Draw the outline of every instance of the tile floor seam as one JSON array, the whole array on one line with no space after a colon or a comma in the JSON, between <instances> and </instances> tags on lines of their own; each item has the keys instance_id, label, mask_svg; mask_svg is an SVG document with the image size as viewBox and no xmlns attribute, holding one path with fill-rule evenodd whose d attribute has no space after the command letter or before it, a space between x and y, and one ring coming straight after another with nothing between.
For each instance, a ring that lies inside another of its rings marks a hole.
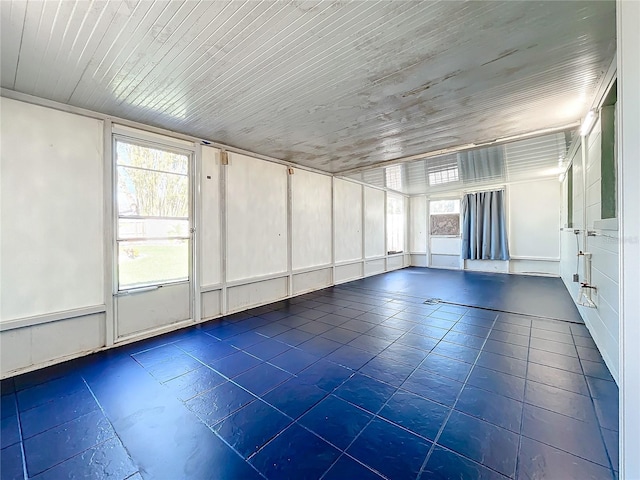
<instances>
[{"instance_id":1,"label":"tile floor seam","mask_svg":"<svg viewBox=\"0 0 640 480\"><path fill-rule=\"evenodd\" d=\"M476 305L471 305L452 302L449 301L445 302L444 301L440 304L445 304L477 309L481 310L490 311L496 312L496 314L503 313L525 316L543 320L559 321L571 324L580 325L584 325L584 322L574 321L566 319L557 318L545 316L536 315L525 313L484 307ZM423 297L413 295L403 294L398 294L398 295L410 298L420 299L420 301ZM369 289L361 288L364 290L380 293L381 292L373 289Z\"/></svg>"},{"instance_id":2,"label":"tile floor seam","mask_svg":"<svg viewBox=\"0 0 640 480\"><path fill-rule=\"evenodd\" d=\"M18 409L17 400L17 396L16 394L14 399L17 418L17 422L19 438L19 442L21 454L21 461L23 473L23 479L29 479L27 468L26 459L26 453L24 445L24 440L22 430L22 426L20 417L20 413Z\"/></svg>"},{"instance_id":3,"label":"tile floor seam","mask_svg":"<svg viewBox=\"0 0 640 480\"><path fill-rule=\"evenodd\" d=\"M545 442L529 436L522 434L521 437L528 439L564 453L570 456L578 458L593 465L595 465L605 469L608 469L610 474L612 473L612 468L593 461L593 460L580 455L581 454L576 454L561 448L549 444ZM557 413L548 410L546 410L552 413ZM567 418L572 418L571 416Z\"/></svg>"},{"instance_id":4,"label":"tile floor seam","mask_svg":"<svg viewBox=\"0 0 640 480\"><path fill-rule=\"evenodd\" d=\"M323 400L328 396L332 394L341 384L334 388L331 392L327 392L323 399L310 407L295 418L281 410L276 406L263 399L262 397L287 382L291 380L291 378L283 381L266 392L264 392L260 397L241 385L236 383L232 379L210 367L209 368L222 376L227 381L244 390L255 398L250 402L245 404L229 413L225 416L217 421L213 425L209 426L206 422L202 421L208 428L228 445L232 448L225 440L221 438L213 428L227 419L238 411L246 406L250 403L257 401L261 401L291 420L290 424L265 442L259 449L255 451L245 459L234 449L248 464L249 459L253 457L270 443L278 437L293 424L296 424L324 441L324 439L302 424L299 424L297 420ZM216 388L217 386L198 394L194 398L200 396ZM322 360L322 358L308 366L303 371ZM352 377L357 372L353 372L345 381ZM186 408L197 416L198 415L185 405ZM298 378L296 374L292 374L292 378Z\"/></svg>"},{"instance_id":5,"label":"tile floor seam","mask_svg":"<svg viewBox=\"0 0 640 480\"><path fill-rule=\"evenodd\" d=\"M300 418L301 418L312 409L332 394L339 386L334 388L331 392L329 392L320 400L308 408L296 417L293 417L281 410L276 406L261 398L257 398L291 420L291 423L281 430L262 445L261 447L246 458L247 461L259 453L264 448L294 424L299 426L315 436L328 443L335 448L342 452L342 450L338 447L322 437L309 428L299 422ZM354 406L368 413L369 412L354 404ZM347 378L345 382L355 374L355 372ZM226 417L227 418L239 410L239 409ZM216 425L224 421L224 419L216 423Z\"/></svg>"},{"instance_id":6,"label":"tile floor seam","mask_svg":"<svg viewBox=\"0 0 640 480\"><path fill-rule=\"evenodd\" d=\"M601 421L597 413L595 402L591 389L586 381L586 376L582 362L582 358L580 357L579 352L575 343L575 337L573 332L570 328L571 335L574 342L574 347L578 356L578 360L590 395L589 395L591 402L592 410L596 420L598 427L598 431L600 435L600 439L605 452L609 463L609 467L612 474L612 478L617 478L615 474L615 470L613 467L613 462L602 431Z\"/></svg>"},{"instance_id":7,"label":"tile floor seam","mask_svg":"<svg viewBox=\"0 0 640 480\"><path fill-rule=\"evenodd\" d=\"M206 422L202 422L205 427L216 437L220 440L236 454L243 462L247 464L263 478L267 480L267 477L261 472L252 464L248 461L256 452L246 458L233 446L216 431L214 430L213 425L209 426ZM244 405L229 415L225 417L225 419L230 417L234 413L248 405L255 402L257 400L252 400L252 401ZM274 438L278 436L290 426L288 426L282 430L276 435L268 441L265 445L269 443ZM185 406L189 412L199 418L195 412L193 412ZM224 419L214 424L217 425L224 421Z\"/></svg>"},{"instance_id":8,"label":"tile floor seam","mask_svg":"<svg viewBox=\"0 0 640 480\"><path fill-rule=\"evenodd\" d=\"M116 437L131 461L138 470L139 472L139 465L135 462L133 457L129 451L125 444L120 437L107 413L95 394L95 393L85 378L81 375L82 380L89 392L93 398L105 419L107 419L112 429L113 429L114 435Z\"/></svg>"},{"instance_id":9,"label":"tile floor seam","mask_svg":"<svg viewBox=\"0 0 640 480\"><path fill-rule=\"evenodd\" d=\"M469 372L466 376L461 388L458 393L449 411L436 435L424 461L415 480L419 480L432 455L437 443L445 428L465 387L467 384L469 378L474 370L483 348L488 340L488 335L484 341L480 351L479 351ZM499 315L496 315L492 322L491 330L493 328ZM483 464L481 465L497 473L501 473ZM469 458L457 452L456 452L465 458ZM474 460L469 459L476 463L479 463Z\"/></svg>"},{"instance_id":10,"label":"tile floor seam","mask_svg":"<svg viewBox=\"0 0 640 480\"><path fill-rule=\"evenodd\" d=\"M392 386L395 390L376 412L370 412L374 414L371 419L367 423L358 433L348 445L344 448L343 452L346 453L349 448L353 445L363 432L376 418L380 418L384 421L392 423L393 425L397 424L388 420L378 415L384 408L392 397L394 396L401 387ZM411 373L407 378L413 374L414 372L418 370L419 366L422 362L413 369ZM328 468L325 474L337 463L338 459L336 459L334 463ZM373 470L385 478L389 478L387 476L376 470ZM361 368L365 366L374 359L373 358L366 362ZM400 427L406 430L413 434L416 433L403 427ZM381 382L387 385L390 385L385 382ZM443 340L439 340L437 344ZM367 376L369 375L363 374L361 374ZM373 378L372 376L368 378ZM379 381L381 380L373 379ZM392 344L394 343L396 342L392 342ZM375 358L378 356L374 357Z\"/></svg>"},{"instance_id":11,"label":"tile floor seam","mask_svg":"<svg viewBox=\"0 0 640 480\"><path fill-rule=\"evenodd\" d=\"M117 434L114 428L114 436L110 437L87 448L81 451L74 454L70 457L68 457L52 465L32 476L25 476L25 479L30 479L38 476L43 474L64 463L90 450L106 443L116 438L124 448L124 446L122 442ZM127 454L133 463L133 459L127 450ZM133 466L137 468L139 466L135 465Z\"/></svg>"},{"instance_id":12,"label":"tile floor seam","mask_svg":"<svg viewBox=\"0 0 640 480\"><path fill-rule=\"evenodd\" d=\"M379 414L384 408L388 403L393 396L397 393L397 391L401 389L401 385L397 387L393 386L391 387L396 388L394 392L383 404L374 414L373 416L354 438L344 450L345 453L352 446L362 433L374 420L374 419L379 418L383 420L384 421L392 423L393 425L397 425L396 424L395 422L391 422L383 417L380 417ZM425 361L424 360L418 364L406 378L408 378L416 372L421 364ZM427 459L435 443L435 440L431 441L433 440L428 439L432 444L428 453L427 454ZM436 346L441 342L444 340L440 339L436 344L430 351L429 353L431 353ZM412 431L401 426L404 429L415 435L415 432ZM386 476L376 470L373 471L375 471L383 476L383 477L387 478ZM373 358L364 364L363 367L373 360ZM327 470L327 471L331 469L336 462L337 464L337 458L333 465ZM419 477L422 471L422 467L418 473L418 477ZM396 341L392 343L389 347L394 344L397 340ZM390 385L385 382L381 382L388 385ZM451 328L447 330L451 332ZM464 383L463 386L460 391L460 393L463 387L464 389ZM446 424L446 418L445 420L444 424L445 422ZM495 318L494 321L495 323ZM374 357L375 358L378 356ZM452 406L451 409L453 408Z\"/></svg>"},{"instance_id":13,"label":"tile floor seam","mask_svg":"<svg viewBox=\"0 0 640 480\"><path fill-rule=\"evenodd\" d=\"M235 454L239 456L241 460L248 464L262 477L266 479L267 478L252 465L232 446L213 429L213 426L220 423L237 411L247 405L261 399L245 389L250 394L255 397L254 400L243 405L215 423L214 425L210 426L186 405L186 403L177 398L175 399L181 403L188 412L193 415L208 429L218 438L230 448ZM106 412L85 379L83 378L85 384L98 405L104 416L109 422L114 432L114 433L132 461L135 461L133 457L122 441ZM162 382L158 382L155 378L152 378L156 381L163 387L169 390ZM214 387L200 394L203 394L216 388ZM134 466L138 467L140 466L134 463Z\"/></svg>"},{"instance_id":14,"label":"tile floor seam","mask_svg":"<svg viewBox=\"0 0 640 480\"><path fill-rule=\"evenodd\" d=\"M522 409L520 419L520 426L518 434L518 445L516 455L516 463L514 475L517 480L520 466L520 455L521 451L523 434L522 433L524 421L525 410L524 406L526 402L525 403L527 389L529 365L530 365L529 359L531 348L531 330L530 332L527 349L525 375L524 390L522 402Z\"/></svg>"}]
</instances>

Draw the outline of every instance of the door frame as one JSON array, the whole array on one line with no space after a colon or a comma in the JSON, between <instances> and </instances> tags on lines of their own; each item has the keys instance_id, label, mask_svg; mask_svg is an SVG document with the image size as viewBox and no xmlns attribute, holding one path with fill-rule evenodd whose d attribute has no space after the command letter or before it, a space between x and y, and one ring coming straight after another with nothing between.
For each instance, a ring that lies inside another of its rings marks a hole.
<instances>
[{"instance_id":1,"label":"door frame","mask_svg":"<svg viewBox=\"0 0 640 480\"><path fill-rule=\"evenodd\" d=\"M111 254L111 272L110 285L113 326L112 331L113 344L121 343L159 334L164 330L173 330L177 324L187 325L196 323L200 316L198 307L199 285L197 262L198 237L197 229L199 210L197 199L197 180L199 169L200 146L194 143L140 130L113 124L111 129L109 143L111 148L110 163L110 185L111 199L110 212L111 228L109 242ZM117 153L117 141L128 143L143 147L154 148L188 156L189 224L188 260L188 280L171 282L119 291L118 218L117 194L118 190L116 157ZM141 294L167 286L178 285L188 283L189 299L189 314L187 319L121 336L119 330L118 298L127 295Z\"/></svg>"}]
</instances>

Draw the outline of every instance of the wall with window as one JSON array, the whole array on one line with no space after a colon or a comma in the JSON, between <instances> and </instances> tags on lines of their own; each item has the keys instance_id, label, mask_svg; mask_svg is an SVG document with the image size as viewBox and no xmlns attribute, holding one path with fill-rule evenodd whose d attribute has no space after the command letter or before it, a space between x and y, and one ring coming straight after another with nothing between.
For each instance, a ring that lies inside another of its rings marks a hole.
<instances>
[{"instance_id":1,"label":"wall with window","mask_svg":"<svg viewBox=\"0 0 640 480\"><path fill-rule=\"evenodd\" d=\"M114 125L109 118L89 112L81 115L1 97L1 130L0 327L1 373L2 377L107 348L347 281L410 265L407 244L407 200L404 196L318 172L260 159L248 152L228 151L224 162L222 150L188 139L147 132L142 125Z\"/></svg>"},{"instance_id":2,"label":"wall with window","mask_svg":"<svg viewBox=\"0 0 640 480\"><path fill-rule=\"evenodd\" d=\"M460 254L461 246L460 229L449 230L451 223L460 222L460 202L465 192L447 193L447 196L423 196L411 197L410 202L411 208L409 222L411 227L410 240L412 265L486 272L558 275L560 256L560 221L561 185L556 177L526 182L520 182L494 188L504 188L506 192L506 212L508 227L508 240L511 259L507 261L493 260L462 260Z\"/></svg>"},{"instance_id":3,"label":"wall with window","mask_svg":"<svg viewBox=\"0 0 640 480\"><path fill-rule=\"evenodd\" d=\"M579 310L613 377L617 380L619 372L618 358L619 346L619 274L618 221L610 215L615 214L616 191L610 187L603 188L603 181L616 177L615 164L609 156L614 154L613 145L606 142L614 123L613 117L605 113L604 120L610 123L603 128L603 121L598 121L585 139L584 146L580 140L573 150L571 174L571 189L569 176L563 181L561 249L561 277L578 306ZM592 289L585 289L587 299L579 299L581 283L586 282L590 274ZM591 267L583 254L579 256L578 252L590 254ZM573 282L574 273L578 275L580 282ZM589 305L591 300L592 306L583 306L578 303ZM569 207L572 211L569 216Z\"/></svg>"}]
</instances>

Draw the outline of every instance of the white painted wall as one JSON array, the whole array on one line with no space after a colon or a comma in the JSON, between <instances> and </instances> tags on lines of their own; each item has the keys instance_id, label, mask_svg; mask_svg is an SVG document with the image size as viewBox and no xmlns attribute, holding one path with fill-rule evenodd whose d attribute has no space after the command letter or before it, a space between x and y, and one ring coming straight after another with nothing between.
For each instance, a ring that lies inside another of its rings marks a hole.
<instances>
[{"instance_id":1,"label":"white painted wall","mask_svg":"<svg viewBox=\"0 0 640 480\"><path fill-rule=\"evenodd\" d=\"M509 223L509 240L510 256L515 257L559 258L560 196L561 184L554 178L532 182L509 185L508 199Z\"/></svg>"},{"instance_id":2,"label":"white painted wall","mask_svg":"<svg viewBox=\"0 0 640 480\"><path fill-rule=\"evenodd\" d=\"M0 320L5 321L104 304L103 195L103 125L100 121L2 98L0 103L1 119L1 225Z\"/></svg>"},{"instance_id":3,"label":"white painted wall","mask_svg":"<svg viewBox=\"0 0 640 480\"><path fill-rule=\"evenodd\" d=\"M429 200L427 196L410 197L410 249L412 260L412 265L459 269L484 272L559 275L560 245L560 229L561 185L555 177L511 184L505 187L507 200L506 205L506 213L509 227L508 237L511 259L507 261L479 260L466 260L462 262L460 256L460 237L432 237L429 233ZM465 192L452 192L458 198L462 198Z\"/></svg>"},{"instance_id":4,"label":"white painted wall","mask_svg":"<svg viewBox=\"0 0 640 480\"><path fill-rule=\"evenodd\" d=\"M385 223L386 211L385 192L381 190L364 186L364 215L365 223L364 227L365 231L365 258L379 257L386 255L385 246ZM383 266L382 271L385 271Z\"/></svg>"},{"instance_id":5,"label":"white painted wall","mask_svg":"<svg viewBox=\"0 0 640 480\"><path fill-rule=\"evenodd\" d=\"M592 293L592 299L597 308L577 307L614 378L619 379L619 363L618 359L619 341L619 298L618 239L617 222L613 221L613 229L604 229L600 221L601 217L600 181L601 177L600 164L600 123L597 121L591 133L586 139L586 156L584 164L582 155L583 147L579 148L572 159L574 172L573 189L573 229L563 229L561 233L561 277L575 301L579 291L579 283L573 282L572 277L577 268L581 282L585 281L584 262L583 257L577 258L578 250L592 254L592 284L597 287L597 291ZM568 209L568 200L565 187L563 200L563 210ZM586 230L595 232L597 236L587 236ZM574 234L573 230L578 228L579 234Z\"/></svg>"},{"instance_id":6,"label":"white painted wall","mask_svg":"<svg viewBox=\"0 0 640 480\"><path fill-rule=\"evenodd\" d=\"M362 185L342 179L336 178L334 181L334 191L335 259L336 263L357 260L361 260L363 256L363 200Z\"/></svg>"},{"instance_id":7,"label":"white painted wall","mask_svg":"<svg viewBox=\"0 0 640 480\"><path fill-rule=\"evenodd\" d=\"M109 284L105 289L105 271L109 271L113 256L109 229L112 220L103 213L111 201L108 174L112 160L102 146L111 144L111 134L98 119L2 98L2 214L0 226L2 230L2 315L0 325L1 373L3 377L111 346L110 337L118 344L163 333L180 327L346 281L408 266L409 255L385 255L386 192L341 179L297 168L289 175L287 166L238 153L229 153L229 166L221 165L219 148L195 146L196 250L195 306L188 303L187 282L149 292L112 297ZM127 135L142 135L149 141L169 141L171 133L144 133L119 126L118 131ZM183 139L176 142L179 146L193 148L194 142ZM163 322L157 323L157 309L169 304L162 312Z\"/></svg>"},{"instance_id":8,"label":"white painted wall","mask_svg":"<svg viewBox=\"0 0 640 480\"><path fill-rule=\"evenodd\" d=\"M294 270L330 264L332 260L332 187L331 177L299 169L295 169L295 174L291 176L292 216L292 266Z\"/></svg>"},{"instance_id":9,"label":"white painted wall","mask_svg":"<svg viewBox=\"0 0 640 480\"><path fill-rule=\"evenodd\" d=\"M511 259L508 264L509 271L516 273L538 273L559 275L561 211L561 196L562 186L556 177L524 183L515 183L507 186L508 239Z\"/></svg>"},{"instance_id":10,"label":"white painted wall","mask_svg":"<svg viewBox=\"0 0 640 480\"><path fill-rule=\"evenodd\" d=\"M199 249L200 283L203 287L222 283L222 276L221 233L222 229L221 218L221 171L219 150L212 147L202 146L200 173L200 191L201 199L200 218L198 222L199 228L200 251Z\"/></svg>"},{"instance_id":11,"label":"white painted wall","mask_svg":"<svg viewBox=\"0 0 640 480\"><path fill-rule=\"evenodd\" d=\"M226 210L227 280L233 281L279 273L287 271L288 246L287 241L287 170L285 166L263 161L243 155L229 154L229 164L226 168Z\"/></svg>"},{"instance_id":12,"label":"white painted wall","mask_svg":"<svg viewBox=\"0 0 640 480\"><path fill-rule=\"evenodd\" d=\"M640 347L640 323L637 316L640 311L640 209L640 137L638 133L640 129L640 61L637 48L640 43L640 3L618 0L616 4L617 12L617 63L618 73L617 146L619 173L617 182L620 218L620 254L619 258L621 287L620 314L620 382L620 478L627 479L640 478L640 408Z\"/></svg>"},{"instance_id":13,"label":"white painted wall","mask_svg":"<svg viewBox=\"0 0 640 480\"><path fill-rule=\"evenodd\" d=\"M428 202L426 196L409 197L409 232L408 236L409 240L409 251L411 255L411 265L424 267L428 266L428 207L427 209Z\"/></svg>"}]
</instances>

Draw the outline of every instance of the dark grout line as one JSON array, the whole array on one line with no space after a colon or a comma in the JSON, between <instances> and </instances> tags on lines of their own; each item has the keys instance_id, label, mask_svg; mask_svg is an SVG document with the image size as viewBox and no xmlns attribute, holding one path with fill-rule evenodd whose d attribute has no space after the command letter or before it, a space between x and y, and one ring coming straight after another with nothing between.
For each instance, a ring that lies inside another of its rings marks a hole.
<instances>
[{"instance_id":1,"label":"dark grout line","mask_svg":"<svg viewBox=\"0 0 640 480\"><path fill-rule=\"evenodd\" d=\"M475 305L471 305L442 300L438 304L446 304L489 311L492 311L529 317L546 320L553 320L571 324L584 325L584 322L574 321L570 320L524 313L503 310ZM380 294L388 294L390 293L383 290L380 291L369 288L361 287L350 287L352 288L367 291L376 292ZM413 295L403 294L394 294L403 297L420 299L424 298ZM423 303L416 302L415 305L422 305Z\"/></svg>"},{"instance_id":2,"label":"dark grout line","mask_svg":"<svg viewBox=\"0 0 640 480\"><path fill-rule=\"evenodd\" d=\"M468 380L474 369L488 339L488 335L487 335L469 372L462 383L462 386L457 395L446 417L436 435L424 461L415 479L418 480L423 473L426 466L435 448L435 447L447 424L463 391L467 384ZM492 321L492 330L497 320L497 318ZM482 465L486 468L495 471L486 465ZM470 459L475 463L479 463L474 460ZM465 459L467 457L461 454ZM496 471L496 473L502 474Z\"/></svg>"},{"instance_id":3,"label":"dark grout line","mask_svg":"<svg viewBox=\"0 0 640 480\"><path fill-rule=\"evenodd\" d=\"M607 456L607 459L609 463L609 467L612 474L612 479L616 478L615 470L613 466L613 462L602 431L602 427L600 419L597 414L594 398L588 383L587 381L587 388L589 392L590 403L591 403L593 413L596 420L600 437L601 442ZM572 337L578 360L584 378L586 383L586 376L582 362L583 361L577 349L577 345L575 343L575 337L572 330L570 328L570 333Z\"/></svg>"},{"instance_id":4,"label":"dark grout line","mask_svg":"<svg viewBox=\"0 0 640 480\"><path fill-rule=\"evenodd\" d=\"M520 467L520 461L519 461L522 444L523 433L522 433L524 417L526 400L526 395L528 380L528 371L530 363L529 358L531 350L531 342L532 336L530 331L528 342L526 359L524 392L523 396L519 432L518 445L516 453L516 459L515 478L518 478L518 475Z\"/></svg>"}]
</instances>

